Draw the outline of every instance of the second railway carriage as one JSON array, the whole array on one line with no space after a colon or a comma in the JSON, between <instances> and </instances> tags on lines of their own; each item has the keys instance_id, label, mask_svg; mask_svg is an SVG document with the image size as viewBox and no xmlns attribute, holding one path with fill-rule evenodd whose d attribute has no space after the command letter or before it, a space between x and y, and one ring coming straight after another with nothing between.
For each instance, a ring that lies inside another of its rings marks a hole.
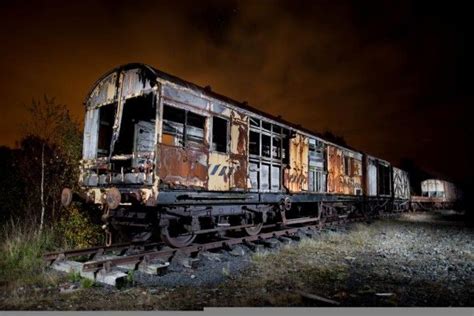
<instances>
[{"instance_id":1,"label":"second railway carriage","mask_svg":"<svg viewBox=\"0 0 474 316\"><path fill-rule=\"evenodd\" d=\"M453 183L438 179L427 179L421 182L421 196L413 196L412 201L412 209L435 209L458 208L462 198L462 192Z\"/></svg>"},{"instance_id":2,"label":"second railway carriage","mask_svg":"<svg viewBox=\"0 0 474 316\"><path fill-rule=\"evenodd\" d=\"M367 211L388 210L394 202L400 210L409 196L406 173L390 166L388 162L327 141L300 127L213 92L209 87L203 88L143 64L128 64L112 70L96 82L85 100L86 112L80 179L81 192L63 191L62 202L66 207L74 199L81 199L102 209L108 245L114 235L120 235L124 238L146 239L156 235L174 248L189 245L198 234L223 234L230 230L238 230L250 235L257 234L264 225L287 225L323 221L333 217L343 217Z\"/></svg>"}]
</instances>

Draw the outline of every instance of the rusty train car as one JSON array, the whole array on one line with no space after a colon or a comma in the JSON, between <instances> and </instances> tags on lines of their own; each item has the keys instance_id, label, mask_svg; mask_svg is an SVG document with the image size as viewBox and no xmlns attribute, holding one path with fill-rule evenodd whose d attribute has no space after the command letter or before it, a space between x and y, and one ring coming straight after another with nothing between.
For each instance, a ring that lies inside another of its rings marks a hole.
<instances>
[{"instance_id":1,"label":"rusty train car","mask_svg":"<svg viewBox=\"0 0 474 316\"><path fill-rule=\"evenodd\" d=\"M61 198L64 206L70 205L73 200L81 200L95 206L101 211L108 245L117 238L139 240L157 237L173 247L183 247L193 242L196 236L212 234L223 235L231 231L252 235L258 234L264 225L292 225L314 222L322 223L329 218L368 215L379 212L408 210L410 198L408 173L392 166L389 162L331 142L306 129L214 92L208 87L201 87L143 64L126 64L108 72L95 83L84 102L86 108L83 149L78 193L65 188Z\"/></svg>"}]
</instances>

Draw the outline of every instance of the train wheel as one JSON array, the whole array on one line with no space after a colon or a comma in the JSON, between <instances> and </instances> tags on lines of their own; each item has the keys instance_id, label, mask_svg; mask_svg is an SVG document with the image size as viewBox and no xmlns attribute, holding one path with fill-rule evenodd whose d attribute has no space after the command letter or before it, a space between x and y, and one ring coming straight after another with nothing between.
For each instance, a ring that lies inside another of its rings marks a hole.
<instances>
[{"instance_id":1,"label":"train wheel","mask_svg":"<svg viewBox=\"0 0 474 316\"><path fill-rule=\"evenodd\" d=\"M259 234L263 226L263 223L259 223L259 224L249 227L244 228L244 232L245 231L247 235L252 236Z\"/></svg>"},{"instance_id":2,"label":"train wheel","mask_svg":"<svg viewBox=\"0 0 474 316\"><path fill-rule=\"evenodd\" d=\"M191 233L181 235L172 233L171 234L168 228L169 227L163 227L161 230L161 238L163 242L164 242L168 245L174 248L180 248L188 246L194 241L197 235Z\"/></svg>"}]
</instances>

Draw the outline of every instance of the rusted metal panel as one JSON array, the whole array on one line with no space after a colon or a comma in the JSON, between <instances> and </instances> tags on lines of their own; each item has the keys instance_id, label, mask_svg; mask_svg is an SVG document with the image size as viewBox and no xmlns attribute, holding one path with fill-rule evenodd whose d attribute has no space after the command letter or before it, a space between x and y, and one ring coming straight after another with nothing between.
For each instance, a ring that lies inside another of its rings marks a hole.
<instances>
[{"instance_id":1,"label":"rusted metal panel","mask_svg":"<svg viewBox=\"0 0 474 316\"><path fill-rule=\"evenodd\" d=\"M393 178L394 196L395 198L404 199L409 199L410 197L410 188L409 184L408 173L398 168L394 167L393 168Z\"/></svg>"},{"instance_id":2,"label":"rusted metal panel","mask_svg":"<svg viewBox=\"0 0 474 316\"><path fill-rule=\"evenodd\" d=\"M356 155L349 151L346 151L342 149L331 145L327 145L328 181L327 179L328 191L330 193L347 194L354 195L358 195L362 194L362 162L359 155Z\"/></svg>"},{"instance_id":3,"label":"rusted metal panel","mask_svg":"<svg viewBox=\"0 0 474 316\"><path fill-rule=\"evenodd\" d=\"M248 129L247 116L234 111L230 111L229 121L230 123L230 153L211 152L209 155L209 190L225 191L228 190L245 190L248 188L247 179L247 147Z\"/></svg>"},{"instance_id":4,"label":"rusted metal panel","mask_svg":"<svg viewBox=\"0 0 474 316\"><path fill-rule=\"evenodd\" d=\"M159 177L162 183L168 186L173 187L199 188L206 189L208 185L208 166L209 154L207 147L197 148L186 148L168 145L161 143L159 146L159 156L158 171Z\"/></svg>"},{"instance_id":5,"label":"rusted metal panel","mask_svg":"<svg viewBox=\"0 0 474 316\"><path fill-rule=\"evenodd\" d=\"M302 135L297 133L294 138L290 138L290 151L289 149L290 157L289 155L290 160L289 169L285 169L285 186L293 193L300 192L308 190L308 166L309 144L308 137Z\"/></svg>"},{"instance_id":6,"label":"rusted metal panel","mask_svg":"<svg viewBox=\"0 0 474 316\"><path fill-rule=\"evenodd\" d=\"M248 118L247 116L236 111L231 111L231 126L230 128L231 132L230 160L232 171L230 185L230 189L243 190L248 190Z\"/></svg>"}]
</instances>

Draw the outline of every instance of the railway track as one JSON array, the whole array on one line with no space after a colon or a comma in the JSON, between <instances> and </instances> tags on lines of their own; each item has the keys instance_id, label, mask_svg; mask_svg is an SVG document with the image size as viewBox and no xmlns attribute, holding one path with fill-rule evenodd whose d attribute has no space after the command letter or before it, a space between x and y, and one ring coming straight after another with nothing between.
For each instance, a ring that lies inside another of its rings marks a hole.
<instances>
[{"instance_id":1,"label":"railway track","mask_svg":"<svg viewBox=\"0 0 474 316\"><path fill-rule=\"evenodd\" d=\"M313 236L323 230L343 226L349 223L359 222L369 220L365 216L356 218L346 218L313 224L288 227L283 227L279 229L251 236L235 237L222 237L218 240L201 243L194 243L189 246L181 248L170 248L163 243L129 243L117 244L105 247L95 247L48 253L44 254L44 260L48 262L52 268L60 271L80 273L84 277L92 279L100 283L105 283L111 285L118 285L120 279L126 277L125 270L138 270L151 274L161 274L165 273L170 261L179 253L195 258L199 252L221 249L231 250L233 246L243 244L254 250L260 245L270 247L269 239L274 238L281 240L285 238L299 239L301 235ZM400 215L400 213L389 213L370 218L371 219L391 217ZM71 261L72 258L79 258L79 261Z\"/></svg>"}]
</instances>

